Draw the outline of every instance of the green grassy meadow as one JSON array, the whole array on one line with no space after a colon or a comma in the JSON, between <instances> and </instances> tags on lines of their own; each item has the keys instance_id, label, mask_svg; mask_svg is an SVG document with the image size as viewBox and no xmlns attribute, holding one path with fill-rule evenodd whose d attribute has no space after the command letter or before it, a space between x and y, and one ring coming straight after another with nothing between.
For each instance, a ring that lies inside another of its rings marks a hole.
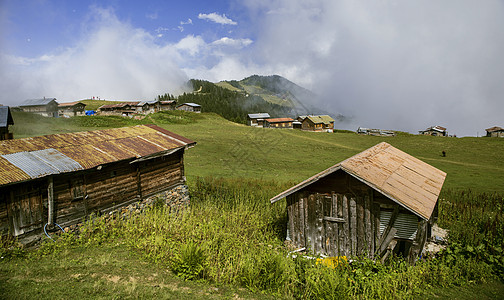
<instances>
[{"instance_id":1,"label":"green grassy meadow","mask_svg":"<svg viewBox=\"0 0 504 300\"><path fill-rule=\"evenodd\" d=\"M447 138L400 134L394 137L360 136L352 132L317 133L292 130L253 128L230 122L213 113L197 114L182 112L168 112L151 115L142 120L100 116L51 119L15 113L13 130L16 138L45 134L59 133L152 123L196 141L197 145L185 152L185 168L191 195L191 209L180 216L169 214L162 208L154 208L143 214L106 222L103 218L90 219L79 234L64 234L54 243L47 239L38 250L19 249L10 241L2 241L0 266L0 288L5 298L106 298L194 298L257 299L262 298L313 299L353 298L362 299L432 298L441 299L499 299L504 292L504 139L490 138ZM398 258L383 265L366 260L340 266L333 270L306 260L289 258L284 244L286 217L285 203L269 204L269 198L298 182L382 141L386 142L448 173L440 199L439 225L450 230L450 247L438 257L420 261L414 266L408 266ZM444 149L446 157L440 155Z\"/></svg>"}]
</instances>

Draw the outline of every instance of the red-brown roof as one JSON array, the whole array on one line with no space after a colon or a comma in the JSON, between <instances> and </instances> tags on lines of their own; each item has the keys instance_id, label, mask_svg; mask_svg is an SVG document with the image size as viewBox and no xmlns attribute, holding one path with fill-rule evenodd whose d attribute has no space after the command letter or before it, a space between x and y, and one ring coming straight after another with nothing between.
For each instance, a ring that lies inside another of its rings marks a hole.
<instances>
[{"instance_id":1,"label":"red-brown roof","mask_svg":"<svg viewBox=\"0 0 504 300\"><path fill-rule=\"evenodd\" d=\"M503 131L504 131L504 129L500 127L496 126L495 126L487 129L485 130L488 132Z\"/></svg>"},{"instance_id":2,"label":"red-brown roof","mask_svg":"<svg viewBox=\"0 0 504 300\"><path fill-rule=\"evenodd\" d=\"M79 101L73 101L75 102L59 103L58 106L61 107L69 107L79 104L85 105L85 104Z\"/></svg>"},{"instance_id":3,"label":"red-brown roof","mask_svg":"<svg viewBox=\"0 0 504 300\"><path fill-rule=\"evenodd\" d=\"M291 188L270 199L271 204L339 170L343 171L361 181L400 205L426 220L430 218L436 203L445 179L446 173L386 143L382 142L319 173Z\"/></svg>"},{"instance_id":4,"label":"red-brown roof","mask_svg":"<svg viewBox=\"0 0 504 300\"><path fill-rule=\"evenodd\" d=\"M123 102L116 104L109 104L100 106L99 109L104 108L121 108L128 105L133 106L135 106L140 103L140 101L136 101L134 102Z\"/></svg>"},{"instance_id":5,"label":"red-brown roof","mask_svg":"<svg viewBox=\"0 0 504 300\"><path fill-rule=\"evenodd\" d=\"M141 158L163 152L192 146L197 144L191 140L154 125L140 125L136 126L92 131L49 135L27 138L0 141L0 185L27 180L32 178L26 171L12 163L9 159L11 154L21 157L27 157L35 151L52 149L68 160L78 164L80 170L89 169L104 164L126 159Z\"/></svg>"},{"instance_id":6,"label":"red-brown roof","mask_svg":"<svg viewBox=\"0 0 504 300\"><path fill-rule=\"evenodd\" d=\"M264 120L270 123L276 123L287 122L291 122L295 121L291 118L269 118L271 119L266 119Z\"/></svg>"}]
</instances>

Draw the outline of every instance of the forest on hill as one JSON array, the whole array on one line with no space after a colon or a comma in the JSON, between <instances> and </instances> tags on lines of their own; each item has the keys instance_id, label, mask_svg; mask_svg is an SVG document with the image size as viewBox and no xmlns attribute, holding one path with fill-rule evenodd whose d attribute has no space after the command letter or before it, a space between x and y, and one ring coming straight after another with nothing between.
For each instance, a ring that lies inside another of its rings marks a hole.
<instances>
[{"instance_id":1,"label":"forest on hill","mask_svg":"<svg viewBox=\"0 0 504 300\"><path fill-rule=\"evenodd\" d=\"M194 92L186 92L176 97L168 93L163 95L158 95L157 99L162 100L171 100L176 99L178 104L189 103L195 103L202 106L202 112L211 112L216 113L228 120L239 123L245 124L247 119L247 114L254 113L269 113L271 117L297 117L298 114L306 114L306 110L301 110L297 109L300 105L302 101L297 98L301 97L306 99L314 94L278 75L272 76L262 76L254 75L239 81L228 81L217 84L205 80L191 79L188 83L189 87Z\"/></svg>"}]
</instances>

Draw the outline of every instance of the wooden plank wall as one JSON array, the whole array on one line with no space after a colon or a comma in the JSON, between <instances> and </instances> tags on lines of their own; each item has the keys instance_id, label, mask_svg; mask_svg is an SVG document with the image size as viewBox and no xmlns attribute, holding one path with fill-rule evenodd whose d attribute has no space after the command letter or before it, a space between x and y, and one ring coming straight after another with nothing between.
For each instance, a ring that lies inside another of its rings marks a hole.
<instances>
[{"instance_id":1,"label":"wooden plank wall","mask_svg":"<svg viewBox=\"0 0 504 300\"><path fill-rule=\"evenodd\" d=\"M379 228L379 203L374 203L372 193L365 193L361 195L349 194L342 194L333 192L329 194L309 193L302 191L287 197L287 206L289 217L289 225L291 240L296 246L305 247L314 252L330 256L367 256L373 259L376 243L380 237Z\"/></svg>"},{"instance_id":2,"label":"wooden plank wall","mask_svg":"<svg viewBox=\"0 0 504 300\"><path fill-rule=\"evenodd\" d=\"M63 225L76 223L86 216L93 212L98 213L104 209L160 192L176 184L184 181L183 151L179 151L168 156L160 157L138 163L132 164L128 161L122 161L89 170L53 176L54 188L54 221L58 224ZM41 230L47 222L48 184L48 178L44 178L1 188L0 207L0 233L5 234L9 232L15 236L24 235L35 230ZM76 197L75 188L82 192L77 193L81 197Z\"/></svg>"}]
</instances>

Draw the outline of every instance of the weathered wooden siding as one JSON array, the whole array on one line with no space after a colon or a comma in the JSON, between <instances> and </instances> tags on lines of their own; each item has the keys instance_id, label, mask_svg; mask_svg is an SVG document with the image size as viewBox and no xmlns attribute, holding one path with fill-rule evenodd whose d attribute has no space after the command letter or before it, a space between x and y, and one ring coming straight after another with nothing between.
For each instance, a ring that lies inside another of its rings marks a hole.
<instances>
[{"instance_id":1,"label":"weathered wooden siding","mask_svg":"<svg viewBox=\"0 0 504 300\"><path fill-rule=\"evenodd\" d=\"M287 208L289 216L289 229L292 242L299 247L306 247L312 251L330 256L354 256L365 255L373 258L377 238L380 234L379 229L379 207L373 201L372 194L362 195L342 194L333 192L329 194L309 193L302 191L287 197Z\"/></svg>"},{"instance_id":2,"label":"weathered wooden siding","mask_svg":"<svg viewBox=\"0 0 504 300\"><path fill-rule=\"evenodd\" d=\"M2 194L0 208L0 219L2 223L1 232L3 234L10 232L15 236L23 234L27 234L42 227L45 221L44 217L47 213L47 208L43 206L43 193L44 191L40 184L41 180L35 180L35 181L17 185L14 190L3 188L0 192Z\"/></svg>"},{"instance_id":3,"label":"weathered wooden siding","mask_svg":"<svg viewBox=\"0 0 504 300\"><path fill-rule=\"evenodd\" d=\"M183 176L183 151L179 151L171 155L159 158L140 163L140 177L142 196L147 196L161 191L181 181Z\"/></svg>"},{"instance_id":4,"label":"weathered wooden siding","mask_svg":"<svg viewBox=\"0 0 504 300\"><path fill-rule=\"evenodd\" d=\"M160 192L184 182L183 150L167 156L160 157L132 164L130 160L120 161L89 170L81 171L53 176L54 214L54 221L61 226L78 222L91 213L98 213L113 206L120 205ZM15 236L25 235L33 231L40 231L48 221L48 190L49 180L45 178L0 188L0 219L1 223L0 234L10 233Z\"/></svg>"}]
</instances>

